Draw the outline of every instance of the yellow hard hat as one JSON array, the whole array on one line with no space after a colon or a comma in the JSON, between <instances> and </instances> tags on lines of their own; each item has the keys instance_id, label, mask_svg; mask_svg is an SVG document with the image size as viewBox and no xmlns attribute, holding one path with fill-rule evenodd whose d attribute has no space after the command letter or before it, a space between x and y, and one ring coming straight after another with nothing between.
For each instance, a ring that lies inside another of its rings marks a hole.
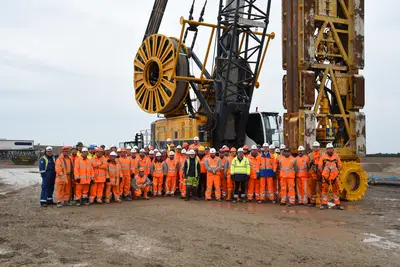
<instances>
[{"instance_id":1,"label":"yellow hard hat","mask_svg":"<svg viewBox=\"0 0 400 267\"><path fill-rule=\"evenodd\" d=\"M205 151L205 147L204 146L200 146L198 150L199 151Z\"/></svg>"}]
</instances>

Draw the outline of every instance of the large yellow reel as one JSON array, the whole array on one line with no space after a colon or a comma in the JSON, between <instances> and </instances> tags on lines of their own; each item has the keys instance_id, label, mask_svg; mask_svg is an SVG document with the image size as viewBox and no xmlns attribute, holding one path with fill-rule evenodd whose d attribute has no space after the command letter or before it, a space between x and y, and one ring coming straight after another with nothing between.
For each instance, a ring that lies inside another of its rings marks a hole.
<instances>
[{"instance_id":1,"label":"large yellow reel","mask_svg":"<svg viewBox=\"0 0 400 267\"><path fill-rule=\"evenodd\" d=\"M368 181L367 174L362 168L361 164L353 161L349 161L347 162L343 162L343 166L340 172L340 182L341 198L346 200L353 201L361 200L365 194L368 187Z\"/></svg>"}]
</instances>

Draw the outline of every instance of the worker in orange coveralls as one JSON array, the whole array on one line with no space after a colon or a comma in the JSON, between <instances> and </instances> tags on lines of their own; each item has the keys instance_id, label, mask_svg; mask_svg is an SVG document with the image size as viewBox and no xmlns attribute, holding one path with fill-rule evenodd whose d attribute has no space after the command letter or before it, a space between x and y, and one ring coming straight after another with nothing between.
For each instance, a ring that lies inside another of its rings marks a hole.
<instances>
[{"instance_id":1,"label":"worker in orange coveralls","mask_svg":"<svg viewBox=\"0 0 400 267\"><path fill-rule=\"evenodd\" d=\"M275 196L275 186L274 181L276 178L276 158L274 154L275 146L273 145L269 146L268 143L264 143L262 149L263 151L261 156L260 175L260 202L264 202L266 198L273 203L276 203Z\"/></svg>"},{"instance_id":2,"label":"worker in orange coveralls","mask_svg":"<svg viewBox=\"0 0 400 267\"><path fill-rule=\"evenodd\" d=\"M230 148L232 149L227 148L225 151L225 157L229 158L229 165L227 173L227 199L225 200L229 201L232 200L233 193L234 187L234 183L231 176L231 167L230 167L233 160L237 155L236 152L237 151L235 147Z\"/></svg>"},{"instance_id":3,"label":"worker in orange coveralls","mask_svg":"<svg viewBox=\"0 0 400 267\"><path fill-rule=\"evenodd\" d=\"M134 166L132 166L132 162L130 157L127 157L127 151L124 147L121 150L121 155L119 159L118 160L121 166L122 174L122 181L119 186L120 188L120 194L124 200L130 201L132 200L131 196L131 192L130 188L131 184L131 174L134 173Z\"/></svg>"},{"instance_id":4,"label":"worker in orange coveralls","mask_svg":"<svg viewBox=\"0 0 400 267\"><path fill-rule=\"evenodd\" d=\"M75 161L74 170L75 182L76 180L75 197L76 205L79 206L82 204L89 205L88 196L89 186L94 177L94 173L91 161L88 157L88 148L84 147L81 152L81 156Z\"/></svg>"},{"instance_id":5,"label":"worker in orange coveralls","mask_svg":"<svg viewBox=\"0 0 400 267\"><path fill-rule=\"evenodd\" d=\"M182 146L182 148L186 150L187 152L189 148L189 144L186 142L184 142Z\"/></svg>"},{"instance_id":6,"label":"worker in orange coveralls","mask_svg":"<svg viewBox=\"0 0 400 267\"><path fill-rule=\"evenodd\" d=\"M123 178L121 177L123 176L122 171L121 165L119 163L116 159L117 155L115 151L110 152L110 159L108 160L107 169L106 184L105 203L110 204L112 193L115 201L121 203L120 194L120 190L119 185Z\"/></svg>"},{"instance_id":7,"label":"worker in orange coveralls","mask_svg":"<svg viewBox=\"0 0 400 267\"><path fill-rule=\"evenodd\" d=\"M187 155L187 153L185 149L184 149L180 151L179 169L179 188L181 195L180 199L186 198L186 185L183 168L186 160L189 159L189 155Z\"/></svg>"},{"instance_id":8,"label":"worker in orange coveralls","mask_svg":"<svg viewBox=\"0 0 400 267\"><path fill-rule=\"evenodd\" d=\"M308 205L308 179L309 173L308 175L309 167L309 158L305 155L304 154L305 149L303 146L299 146L298 149L298 155L295 159L296 181L296 190L298 199L298 203L301 204Z\"/></svg>"},{"instance_id":9,"label":"worker in orange coveralls","mask_svg":"<svg viewBox=\"0 0 400 267\"><path fill-rule=\"evenodd\" d=\"M311 197L309 207L314 207L316 206L316 202L317 194L321 193L322 186L321 181L321 173L318 166L319 166L319 161L322 155L320 149L320 143L316 141L316 142L313 143L313 151L308 155L309 159L309 164L310 168L309 172L309 176L311 180L310 185Z\"/></svg>"},{"instance_id":10,"label":"worker in orange coveralls","mask_svg":"<svg viewBox=\"0 0 400 267\"><path fill-rule=\"evenodd\" d=\"M152 164L151 170L151 174L153 178L153 196L162 196L163 180L164 173L162 156L160 152L157 152L155 160Z\"/></svg>"},{"instance_id":11,"label":"worker in orange coveralls","mask_svg":"<svg viewBox=\"0 0 400 267\"><path fill-rule=\"evenodd\" d=\"M93 157L91 161L94 172L94 178L92 181L90 188L89 203L93 204L96 197L96 203L102 204L103 193L106 180L107 161L103 155L103 150L101 147L97 147L95 156Z\"/></svg>"},{"instance_id":12,"label":"worker in orange coveralls","mask_svg":"<svg viewBox=\"0 0 400 267\"><path fill-rule=\"evenodd\" d=\"M195 136L193 140L193 145L192 143L189 147L189 150L194 150L199 149L201 145L200 146L200 141L198 136Z\"/></svg>"},{"instance_id":13,"label":"worker in orange coveralls","mask_svg":"<svg viewBox=\"0 0 400 267\"><path fill-rule=\"evenodd\" d=\"M147 195L150 189L151 182L149 178L145 175L145 170L142 166L139 169L139 175L135 177L132 181L131 185L134 192L134 199L140 199L143 194L143 199L147 200L151 199Z\"/></svg>"},{"instance_id":14,"label":"worker in orange coveralls","mask_svg":"<svg viewBox=\"0 0 400 267\"><path fill-rule=\"evenodd\" d=\"M175 153L171 150L169 153L169 158L164 161L163 169L164 171L164 176L166 177L165 188L165 196L174 196L176 188L176 182L179 171L178 167L179 167L174 157L175 157Z\"/></svg>"},{"instance_id":15,"label":"worker in orange coveralls","mask_svg":"<svg viewBox=\"0 0 400 267\"><path fill-rule=\"evenodd\" d=\"M226 199L227 197L228 189L227 182L227 178L229 167L229 157L225 157L225 148L221 148L219 151L219 157L221 161L220 177L221 183L221 189L222 199ZM228 150L229 152L229 147Z\"/></svg>"},{"instance_id":16,"label":"worker in orange coveralls","mask_svg":"<svg viewBox=\"0 0 400 267\"><path fill-rule=\"evenodd\" d=\"M56 186L56 195L57 207L61 208L64 205L69 205L69 201L71 196L71 176L73 173L73 166L71 158L69 156L69 147L65 145L62 149L62 153L55 162L56 178L55 182Z\"/></svg>"},{"instance_id":17,"label":"worker in orange coveralls","mask_svg":"<svg viewBox=\"0 0 400 267\"><path fill-rule=\"evenodd\" d=\"M145 151L144 149L140 149L139 154L138 161L139 169L140 167L144 168L145 176L147 177L149 175L151 166L151 161L147 155L146 157Z\"/></svg>"},{"instance_id":18,"label":"worker in orange coveralls","mask_svg":"<svg viewBox=\"0 0 400 267\"><path fill-rule=\"evenodd\" d=\"M332 187L333 198L336 209L343 210L343 208L340 204L339 193L340 193L339 182L339 172L342 167L342 163L340 158L337 153L334 152L334 148L332 143L328 143L326 147L327 149L325 154L320 158L319 165L319 169L321 170L322 180L321 205L321 209L328 209L328 199L329 185L333 186Z\"/></svg>"},{"instance_id":19,"label":"worker in orange coveralls","mask_svg":"<svg viewBox=\"0 0 400 267\"><path fill-rule=\"evenodd\" d=\"M206 200L211 200L212 188L215 187L215 196L217 201L221 201L221 188L220 171L222 168L222 166L220 158L216 157L216 151L213 147L212 149L211 147L209 155L210 156L205 159L205 167L207 171L207 185L205 195Z\"/></svg>"},{"instance_id":20,"label":"worker in orange coveralls","mask_svg":"<svg viewBox=\"0 0 400 267\"><path fill-rule=\"evenodd\" d=\"M260 199L260 176L259 176L261 160L260 155L258 155L258 149L256 145L253 145L251 149L251 153L249 154L247 158L249 159L250 167L250 175L248 183L248 192L247 197L250 203L253 199L255 193L256 200L259 201Z\"/></svg>"},{"instance_id":21,"label":"worker in orange coveralls","mask_svg":"<svg viewBox=\"0 0 400 267\"><path fill-rule=\"evenodd\" d=\"M289 201L288 208L295 204L295 160L292 155L289 148L285 148L283 154L278 159L278 167L280 171L281 195L281 205L286 205L287 195L289 196Z\"/></svg>"}]
</instances>

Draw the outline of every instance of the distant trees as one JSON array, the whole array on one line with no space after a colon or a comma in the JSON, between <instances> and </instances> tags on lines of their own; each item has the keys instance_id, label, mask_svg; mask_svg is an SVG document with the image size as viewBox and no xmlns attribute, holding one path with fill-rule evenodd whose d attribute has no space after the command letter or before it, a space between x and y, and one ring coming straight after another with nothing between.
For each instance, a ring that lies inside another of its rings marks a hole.
<instances>
[{"instance_id":1,"label":"distant trees","mask_svg":"<svg viewBox=\"0 0 400 267\"><path fill-rule=\"evenodd\" d=\"M389 157L400 158L400 153L378 153L374 154L367 154L366 157Z\"/></svg>"}]
</instances>

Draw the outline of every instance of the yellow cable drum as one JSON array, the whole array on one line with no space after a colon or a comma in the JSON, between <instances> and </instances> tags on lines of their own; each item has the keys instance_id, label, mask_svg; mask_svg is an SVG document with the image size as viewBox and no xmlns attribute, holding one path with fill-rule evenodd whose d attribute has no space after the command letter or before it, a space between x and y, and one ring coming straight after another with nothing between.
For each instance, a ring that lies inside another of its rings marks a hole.
<instances>
[{"instance_id":1,"label":"yellow cable drum","mask_svg":"<svg viewBox=\"0 0 400 267\"><path fill-rule=\"evenodd\" d=\"M187 55L187 48L182 44L178 60L176 66L175 63L179 41L177 39L168 37L160 34L154 34L145 39L137 52L134 61L134 87L136 102L143 110L149 113L154 113L169 114L181 109L189 91L189 86L187 81L177 80L174 79L175 76L182 76L187 77L189 74L189 65Z\"/></svg>"}]
</instances>

